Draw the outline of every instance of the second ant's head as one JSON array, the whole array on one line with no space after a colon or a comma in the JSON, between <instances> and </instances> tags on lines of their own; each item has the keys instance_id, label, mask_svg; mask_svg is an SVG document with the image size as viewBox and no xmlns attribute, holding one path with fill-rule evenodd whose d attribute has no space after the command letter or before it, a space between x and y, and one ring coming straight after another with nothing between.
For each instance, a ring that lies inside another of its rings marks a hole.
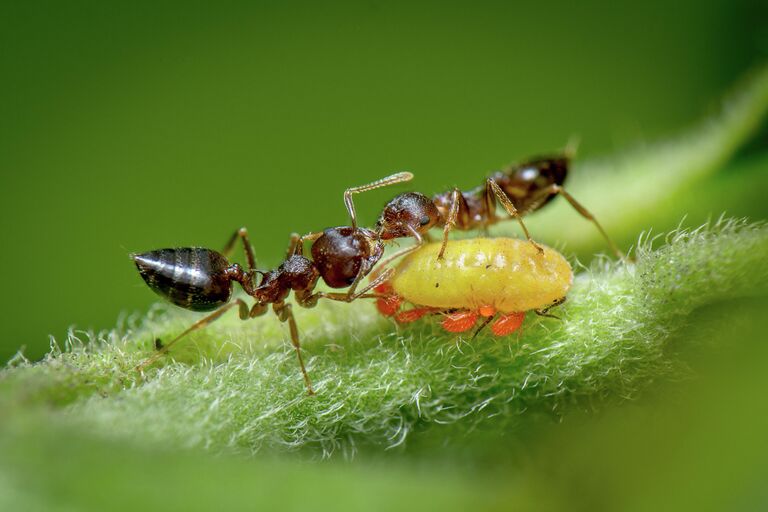
<instances>
[{"instance_id":1,"label":"second ant's head","mask_svg":"<svg viewBox=\"0 0 768 512\"><path fill-rule=\"evenodd\" d=\"M411 228L421 234L425 233L440 221L440 213L431 199L417 192L407 192L399 195L386 204L376 226L383 240L412 236Z\"/></svg>"}]
</instances>

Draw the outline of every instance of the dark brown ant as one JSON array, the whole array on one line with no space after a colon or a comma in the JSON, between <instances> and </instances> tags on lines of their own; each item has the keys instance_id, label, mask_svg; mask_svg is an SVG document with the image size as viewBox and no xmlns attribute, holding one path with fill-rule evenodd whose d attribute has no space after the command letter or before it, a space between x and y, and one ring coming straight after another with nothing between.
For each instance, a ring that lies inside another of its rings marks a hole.
<instances>
[{"instance_id":1,"label":"dark brown ant","mask_svg":"<svg viewBox=\"0 0 768 512\"><path fill-rule=\"evenodd\" d=\"M143 279L153 291L178 306L194 311L214 311L207 316L199 320L166 344L155 339L156 354L138 366L140 371L157 360L184 336L211 323L236 305L239 309L239 317L244 320L263 315L268 311L270 303L280 322L288 322L292 343L296 351L301 371L309 394L314 392L301 355L298 331L290 303L285 302L292 290L297 304L303 307L314 307L321 298L339 301L350 302L359 298L380 296L368 292L391 277L391 269L380 274L361 290L357 292L357 287L379 261L385 251L380 237L376 232L355 225L328 228L323 232L300 236L293 233L285 261L276 269L268 271L257 270L254 251L245 228L235 231L222 252L196 247L164 249L131 255ZM398 173L361 187L348 189L345 193L345 204L354 212L351 194L409 180L414 176L409 173ZM227 259L239 237L242 241L249 269L245 270L238 264L231 264ZM247 295L255 298L255 304L250 308L244 300L237 298L230 302L234 282L239 283ZM320 278L331 288L347 288L346 292L313 292ZM304 256L303 245L305 241L314 241L311 250L312 260ZM405 248L380 263L385 265L390 261L414 249ZM418 232L414 231L412 235L419 238ZM257 274L262 276L257 285Z\"/></svg>"},{"instance_id":2,"label":"dark brown ant","mask_svg":"<svg viewBox=\"0 0 768 512\"><path fill-rule=\"evenodd\" d=\"M468 191L461 191L456 187L452 191L438 194L430 198L418 192L409 192L398 195L386 205L377 223L377 232L383 240L412 236L416 239L418 245L422 243L421 235L425 235L432 227L443 226L443 244L437 258L442 258L452 229L464 230L485 229L501 220L496 213L497 199L509 215L518 221L527 239L541 252L541 248L531 237L522 217L543 207L557 195L562 195L579 214L593 223L620 260L625 257L592 214L563 188L570 162L570 152L566 151L562 156L535 158L494 173L488 177L484 185Z\"/></svg>"}]
</instances>

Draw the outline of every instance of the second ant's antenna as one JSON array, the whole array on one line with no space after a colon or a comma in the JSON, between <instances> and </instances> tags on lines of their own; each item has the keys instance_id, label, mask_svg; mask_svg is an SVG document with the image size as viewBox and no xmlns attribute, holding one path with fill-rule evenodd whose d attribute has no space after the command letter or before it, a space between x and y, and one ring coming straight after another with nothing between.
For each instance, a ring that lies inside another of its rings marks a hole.
<instances>
[{"instance_id":1,"label":"second ant's antenna","mask_svg":"<svg viewBox=\"0 0 768 512\"><path fill-rule=\"evenodd\" d=\"M414 176L411 172L399 172L364 185L347 189L344 193L344 203L350 216L352 229L357 227L356 213L352 198L352 195L356 193L368 191L382 187L412 180Z\"/></svg>"}]
</instances>

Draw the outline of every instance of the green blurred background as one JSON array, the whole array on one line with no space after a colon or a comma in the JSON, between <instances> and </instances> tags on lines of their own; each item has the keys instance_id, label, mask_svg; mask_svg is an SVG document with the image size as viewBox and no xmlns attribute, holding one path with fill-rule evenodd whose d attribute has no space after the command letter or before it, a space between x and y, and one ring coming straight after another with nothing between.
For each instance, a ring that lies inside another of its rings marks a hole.
<instances>
[{"instance_id":1,"label":"green blurred background","mask_svg":"<svg viewBox=\"0 0 768 512\"><path fill-rule=\"evenodd\" d=\"M69 327L104 329L113 327L120 312L144 311L156 299L139 278L127 256L129 252L181 245L220 247L235 228L248 225L262 266L278 264L291 231L305 232L347 222L341 199L342 190L397 170L411 170L417 175L412 187L426 193L479 184L487 172L516 159L561 148L573 134L581 137L580 157L588 158L674 133L702 118L736 79L768 54L768 11L761 2L723 0L667 2L657 0L629 5L595 2L396 3L392 2L267 4L251 2L200 3L6 2L0 8L0 199L3 335L0 341L0 360L6 360L22 345L33 359L47 351L49 333L61 340ZM381 190L359 198L357 211L368 224L393 191Z\"/></svg>"},{"instance_id":2,"label":"green blurred background","mask_svg":"<svg viewBox=\"0 0 768 512\"><path fill-rule=\"evenodd\" d=\"M262 267L279 263L291 231L305 232L347 222L341 191L401 169L417 174L410 188L430 194L452 186L473 187L490 171L512 161L561 148L574 134L582 139L578 158L588 160L678 133L715 111L724 92L768 55L768 6L756 0L651 1L641 3L577 2L394 2L320 3L190 2L2 2L0 8L0 200L3 333L0 337L0 363L24 346L27 357L38 358L48 350L50 334L61 340L69 327L110 329L121 313L144 312L155 300L127 257L128 252L183 245L221 246L234 228L249 226ZM261 499L288 509L429 509L510 508L589 510L703 510L766 509L766 362L768 347L761 322L768 303L763 299L725 302L697 311L668 344L691 371L650 383L643 397L619 407L564 414L561 423L522 416L519 428L500 437L480 432L449 446L441 429L412 441L407 452L365 453L353 464L309 464L286 457L234 458L146 446L139 431L135 444L103 441L99 432L65 432L58 417L25 405L7 410L0 442L0 503L36 503L40 510L168 509L171 502L183 510L250 509ZM755 175L765 184L766 127L730 166L665 212L648 212L647 228L660 232L679 220L667 212L691 212L690 226L720 212L768 219L768 205L761 185L746 191ZM363 223L370 224L394 190L379 190L360 197L356 204Z\"/></svg>"}]
</instances>

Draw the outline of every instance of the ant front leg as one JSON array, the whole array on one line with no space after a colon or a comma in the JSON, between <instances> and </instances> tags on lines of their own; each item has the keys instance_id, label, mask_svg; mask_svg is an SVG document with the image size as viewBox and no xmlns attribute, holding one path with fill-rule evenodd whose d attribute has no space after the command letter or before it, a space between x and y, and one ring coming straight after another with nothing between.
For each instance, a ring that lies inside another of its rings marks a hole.
<instances>
[{"instance_id":1,"label":"ant front leg","mask_svg":"<svg viewBox=\"0 0 768 512\"><path fill-rule=\"evenodd\" d=\"M604 229L591 212L590 212L582 205L569 193L561 185L553 184L540 192L542 202L547 196L558 194L564 197L575 210L583 217L594 224L618 259L623 260L628 259L612 240Z\"/></svg>"},{"instance_id":2,"label":"ant front leg","mask_svg":"<svg viewBox=\"0 0 768 512\"><path fill-rule=\"evenodd\" d=\"M543 254L543 248L532 239L522 217L506 194L492 178L486 179L486 198L489 206L488 211L490 216L495 209L495 203L493 197L499 200L506 211L509 215L517 220L521 227L528 241L538 250L539 254Z\"/></svg>"},{"instance_id":3,"label":"ant front leg","mask_svg":"<svg viewBox=\"0 0 768 512\"><path fill-rule=\"evenodd\" d=\"M315 393L313 389L311 380L306 370L301 353L301 349L298 330L296 322L292 312L292 306L283 302L273 304L273 309L279 320L284 323L288 322L292 344L296 352L301 372L309 395L314 395Z\"/></svg>"},{"instance_id":4,"label":"ant front leg","mask_svg":"<svg viewBox=\"0 0 768 512\"><path fill-rule=\"evenodd\" d=\"M248 237L248 233L246 227L241 227L239 230L235 231L226 244L222 252L223 255L228 257L230 253L231 253L238 238L242 240L244 250L249 267L248 270L251 271L255 270L256 266L256 262L254 250Z\"/></svg>"},{"instance_id":5,"label":"ant front leg","mask_svg":"<svg viewBox=\"0 0 768 512\"><path fill-rule=\"evenodd\" d=\"M356 229L357 225L356 213L352 198L352 194L368 191L387 186L411 180L413 178L413 174L409 172L399 172L367 184L360 186L347 189L344 193L344 202L350 216L351 222L351 226Z\"/></svg>"}]
</instances>

